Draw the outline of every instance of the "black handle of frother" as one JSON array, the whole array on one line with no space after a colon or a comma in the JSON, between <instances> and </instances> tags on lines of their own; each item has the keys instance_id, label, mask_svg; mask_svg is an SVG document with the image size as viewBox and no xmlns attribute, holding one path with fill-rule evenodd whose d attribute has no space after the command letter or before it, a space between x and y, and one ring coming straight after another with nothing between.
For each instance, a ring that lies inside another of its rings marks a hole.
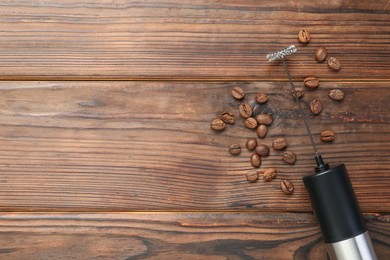
<instances>
[{"instance_id":1,"label":"black handle of frother","mask_svg":"<svg viewBox=\"0 0 390 260\"><path fill-rule=\"evenodd\" d=\"M359 235L367 230L353 189L346 169L344 163L338 166L319 171L316 174L304 177L303 180L311 200L312 206L319 221L325 243L332 243L344 240Z\"/></svg>"}]
</instances>

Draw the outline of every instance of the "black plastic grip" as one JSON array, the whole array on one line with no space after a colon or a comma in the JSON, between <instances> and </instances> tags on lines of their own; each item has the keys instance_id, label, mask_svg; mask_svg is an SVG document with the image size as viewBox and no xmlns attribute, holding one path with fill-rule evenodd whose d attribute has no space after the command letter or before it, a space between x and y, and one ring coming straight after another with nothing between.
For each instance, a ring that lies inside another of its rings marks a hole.
<instances>
[{"instance_id":1,"label":"black plastic grip","mask_svg":"<svg viewBox=\"0 0 390 260\"><path fill-rule=\"evenodd\" d=\"M303 178L304 183L310 197L312 206L319 221L325 243L332 243L337 242L359 235L367 230L353 189L346 169L344 163L336 167L331 168Z\"/></svg>"}]
</instances>

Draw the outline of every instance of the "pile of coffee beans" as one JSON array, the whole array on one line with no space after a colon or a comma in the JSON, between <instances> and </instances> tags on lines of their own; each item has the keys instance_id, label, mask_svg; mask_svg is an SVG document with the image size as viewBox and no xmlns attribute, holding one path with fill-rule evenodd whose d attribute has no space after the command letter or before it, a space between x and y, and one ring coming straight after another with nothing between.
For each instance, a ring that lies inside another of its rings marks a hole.
<instances>
[{"instance_id":1,"label":"pile of coffee beans","mask_svg":"<svg viewBox=\"0 0 390 260\"><path fill-rule=\"evenodd\" d=\"M255 130L258 139L254 137L247 139L245 146L248 151L252 152L248 160L250 164L254 169L247 172L246 176L245 176L248 182L257 182L260 178L265 182L269 182L276 178L277 178L278 173L277 169L273 167L264 169L260 169L263 161L270 153L270 148L267 144L257 141L265 138L268 132L268 128L273 122L272 114L264 113L260 107L267 102L269 98L268 93L257 93L252 101L246 98L246 92L240 87L234 87L231 92L233 98L242 102L239 106L238 110L238 114L242 117L245 127L249 129ZM288 164L292 165L296 163L297 157L295 153L289 150L284 151L287 146L287 141L283 136L272 140L272 148L276 151L282 151L281 160ZM213 119L210 125L210 128L216 131L221 131L225 128L227 124L234 124L236 119L232 113L228 112L222 112L219 118ZM290 180L282 179L280 183L280 189L286 194L292 194L295 188ZM241 154L242 149L240 144L235 143L228 146L228 152L232 155L237 156ZM303 93L303 89L299 91Z\"/></svg>"},{"instance_id":2,"label":"pile of coffee beans","mask_svg":"<svg viewBox=\"0 0 390 260\"><path fill-rule=\"evenodd\" d=\"M256 134L259 139L264 139L268 132L268 127L273 123L273 119L272 115L261 111L261 106L267 102L269 98L268 93L260 93L256 94L252 102L244 101L246 94L244 90L240 87L234 87L231 91L232 98L242 102L239 106L238 113L243 119L246 128L256 130ZM246 172L246 180L252 183L258 181L260 177L266 182L274 180L278 175L277 169L273 167L260 170L263 159L269 155L270 151L270 147L264 143L258 142L258 138L249 138L246 142L245 146L247 150L253 152L248 160L254 169ZM281 151L281 160L290 165L294 165L297 160L297 155L291 149L287 150L288 145L287 140L283 137L278 137L272 141L272 148L276 151ZM320 47L315 52L315 60L319 62L323 62L327 59L328 67L335 71L339 71L342 67L338 59L334 57L327 58L328 54L328 50L324 47ZM225 129L227 124L233 125L236 120L235 116L229 112L222 112L220 117L212 120L210 128L216 131L221 131ZM317 77L312 76L304 78L303 86L311 90L315 90L320 86L320 82ZM320 100L314 99L309 104L310 112L314 115L319 115L323 109L323 105ZM289 180L282 178L280 182L280 189L286 194L292 194L294 191L293 183ZM332 142L335 138L334 132L330 130L326 130L320 133L320 140L324 142ZM329 98L336 101L341 101L344 97L344 92L339 89L332 89L329 93ZM305 29L301 29L298 34L298 38L301 43L308 44L311 38L310 33ZM232 155L236 156L240 155L242 149L240 143L233 143L228 148L228 152ZM304 88L300 87L295 87L295 93L299 99L304 96ZM293 90L292 92L293 98L295 98Z\"/></svg>"}]
</instances>

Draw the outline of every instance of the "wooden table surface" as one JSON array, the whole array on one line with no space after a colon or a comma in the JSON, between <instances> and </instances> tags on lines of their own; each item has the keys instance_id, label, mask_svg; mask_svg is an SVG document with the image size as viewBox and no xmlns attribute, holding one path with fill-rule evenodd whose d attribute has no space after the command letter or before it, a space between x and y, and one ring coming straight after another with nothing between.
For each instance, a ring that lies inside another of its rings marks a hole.
<instances>
[{"instance_id":1,"label":"wooden table surface","mask_svg":"<svg viewBox=\"0 0 390 260\"><path fill-rule=\"evenodd\" d=\"M390 6L389 0L335 1L166 0L134 1L51 0L41 1L4 0L0 5L0 259L326 259L326 251L301 178L313 171L313 154L282 65L264 61L267 53L295 44L299 52L287 60L296 86L302 85L303 77L316 76L321 82L318 90L306 92L302 101L306 110L311 99L321 99L325 110L318 116L307 115L319 150L331 165L345 162L380 260L389 258L390 252ZM240 156L228 155L227 146L234 142L244 146L247 138L256 136L254 132L245 128L236 111L240 103L230 96L233 86L241 86L247 93L246 100L252 100L257 92L267 92L270 101L263 108L275 117L264 143L271 144L273 138L284 136L298 157L297 165L289 166L280 161L280 152L272 150L270 156L263 160L262 168L277 167L279 174L276 181L248 183L244 174L252 168L249 162L250 153L244 148ZM314 50L321 46L327 47L330 55L339 58L344 68L334 73L323 63L314 61ZM209 130L209 122L225 110L237 115L236 123L219 134ZM289 178L296 187L293 195L284 195L279 188L280 178ZM323 143L318 139L319 132L330 128L337 134L333 144ZM297 42L297 33L302 27L311 32L312 40L306 46ZM333 87L345 91L345 99L339 103L326 97Z\"/></svg>"}]
</instances>

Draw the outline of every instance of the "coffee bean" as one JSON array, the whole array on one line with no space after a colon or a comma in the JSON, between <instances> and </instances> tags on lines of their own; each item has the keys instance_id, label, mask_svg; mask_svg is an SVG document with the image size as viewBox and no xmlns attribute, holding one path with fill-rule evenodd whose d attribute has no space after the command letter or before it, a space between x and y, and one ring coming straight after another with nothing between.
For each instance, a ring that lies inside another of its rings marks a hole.
<instances>
[{"instance_id":1,"label":"coffee bean","mask_svg":"<svg viewBox=\"0 0 390 260\"><path fill-rule=\"evenodd\" d=\"M225 123L220 119L216 119L212 120L212 121L210 125L210 128L216 131L222 131L225 127Z\"/></svg>"},{"instance_id":2,"label":"coffee bean","mask_svg":"<svg viewBox=\"0 0 390 260\"><path fill-rule=\"evenodd\" d=\"M252 118L254 117L250 117L246 119L244 123L245 126L250 129L255 129L257 126L258 125L256 119Z\"/></svg>"},{"instance_id":3,"label":"coffee bean","mask_svg":"<svg viewBox=\"0 0 390 260\"><path fill-rule=\"evenodd\" d=\"M252 151L256 148L257 144L257 140L255 138L252 138L248 139L246 143L246 148L250 151Z\"/></svg>"},{"instance_id":4,"label":"coffee bean","mask_svg":"<svg viewBox=\"0 0 390 260\"><path fill-rule=\"evenodd\" d=\"M301 98L304 94L304 92L303 88L299 87L297 87L295 88L298 99L299 98ZM292 91L291 91L294 98L295 98L293 89Z\"/></svg>"},{"instance_id":5,"label":"coffee bean","mask_svg":"<svg viewBox=\"0 0 390 260\"><path fill-rule=\"evenodd\" d=\"M268 129L266 125L260 124L262 125L259 125L256 131L258 137L260 138L264 138L266 136L267 132Z\"/></svg>"},{"instance_id":6,"label":"coffee bean","mask_svg":"<svg viewBox=\"0 0 390 260\"><path fill-rule=\"evenodd\" d=\"M251 116L253 111L252 110L251 106L246 102L242 103L239 107L239 113L243 118L247 118Z\"/></svg>"},{"instance_id":7,"label":"coffee bean","mask_svg":"<svg viewBox=\"0 0 390 260\"><path fill-rule=\"evenodd\" d=\"M304 80L304 86L310 88L317 88L319 85L319 79L315 77L306 77Z\"/></svg>"},{"instance_id":8,"label":"coffee bean","mask_svg":"<svg viewBox=\"0 0 390 260\"><path fill-rule=\"evenodd\" d=\"M259 175L258 171L254 171L252 170L246 173L246 177L247 181L252 182L254 182L258 180L259 176Z\"/></svg>"},{"instance_id":9,"label":"coffee bean","mask_svg":"<svg viewBox=\"0 0 390 260\"><path fill-rule=\"evenodd\" d=\"M266 181L270 181L274 179L275 177L276 179L277 174L277 170L274 168L270 168L266 169L263 173L263 180Z\"/></svg>"},{"instance_id":10,"label":"coffee bean","mask_svg":"<svg viewBox=\"0 0 390 260\"><path fill-rule=\"evenodd\" d=\"M301 29L298 34L298 38L301 43L308 43L310 40L310 33L305 29Z\"/></svg>"},{"instance_id":11,"label":"coffee bean","mask_svg":"<svg viewBox=\"0 0 390 260\"><path fill-rule=\"evenodd\" d=\"M225 112L221 113L221 120L226 123L229 124L234 124L235 120L235 119L234 115L228 112Z\"/></svg>"},{"instance_id":12,"label":"coffee bean","mask_svg":"<svg viewBox=\"0 0 390 260\"><path fill-rule=\"evenodd\" d=\"M241 152L241 148L240 144L232 144L230 145L228 150L230 154L235 155L239 155Z\"/></svg>"},{"instance_id":13,"label":"coffee bean","mask_svg":"<svg viewBox=\"0 0 390 260\"><path fill-rule=\"evenodd\" d=\"M255 98L256 102L262 104L266 102L267 102L268 98L268 95L264 93L258 93Z\"/></svg>"},{"instance_id":14,"label":"coffee bean","mask_svg":"<svg viewBox=\"0 0 390 260\"><path fill-rule=\"evenodd\" d=\"M270 151L269 147L267 145L263 144L259 144L259 146L258 144L255 150L255 152L261 156L262 157L268 156Z\"/></svg>"},{"instance_id":15,"label":"coffee bean","mask_svg":"<svg viewBox=\"0 0 390 260\"><path fill-rule=\"evenodd\" d=\"M267 125L271 125L273 121L272 116L268 114L258 114L256 117L257 122L260 124Z\"/></svg>"},{"instance_id":16,"label":"coffee bean","mask_svg":"<svg viewBox=\"0 0 390 260\"><path fill-rule=\"evenodd\" d=\"M281 189L284 193L289 195L293 193L294 189L294 187L291 181L284 179L280 182L280 185Z\"/></svg>"},{"instance_id":17,"label":"coffee bean","mask_svg":"<svg viewBox=\"0 0 390 260\"><path fill-rule=\"evenodd\" d=\"M282 155L282 160L289 164L295 164L296 160L296 154L291 151L284 151Z\"/></svg>"},{"instance_id":18,"label":"coffee bean","mask_svg":"<svg viewBox=\"0 0 390 260\"><path fill-rule=\"evenodd\" d=\"M323 62L326 59L328 51L327 50L325 47L321 47L317 49L315 53L315 60L319 62Z\"/></svg>"},{"instance_id":19,"label":"coffee bean","mask_svg":"<svg viewBox=\"0 0 390 260\"><path fill-rule=\"evenodd\" d=\"M312 100L310 103L310 111L314 114L316 115L320 113L322 109L322 103L318 100Z\"/></svg>"},{"instance_id":20,"label":"coffee bean","mask_svg":"<svg viewBox=\"0 0 390 260\"><path fill-rule=\"evenodd\" d=\"M329 94L329 97L334 100L339 101L343 99L344 97L344 92L342 90L338 89L332 89Z\"/></svg>"},{"instance_id":21,"label":"coffee bean","mask_svg":"<svg viewBox=\"0 0 390 260\"><path fill-rule=\"evenodd\" d=\"M240 87L235 87L233 88L231 93L234 98L238 100L240 100L244 98L245 94L244 90Z\"/></svg>"},{"instance_id":22,"label":"coffee bean","mask_svg":"<svg viewBox=\"0 0 390 260\"><path fill-rule=\"evenodd\" d=\"M326 131L321 132L320 137L321 140L325 142L331 142L335 139L335 135L333 131L329 130L324 130Z\"/></svg>"},{"instance_id":23,"label":"coffee bean","mask_svg":"<svg viewBox=\"0 0 390 260\"><path fill-rule=\"evenodd\" d=\"M261 163L261 158L257 153L253 153L250 158L250 161L253 167L258 168L260 167Z\"/></svg>"},{"instance_id":24,"label":"coffee bean","mask_svg":"<svg viewBox=\"0 0 390 260\"><path fill-rule=\"evenodd\" d=\"M277 150L282 150L286 148L287 146L287 140L285 138L281 137L274 139L272 143L272 147Z\"/></svg>"},{"instance_id":25,"label":"coffee bean","mask_svg":"<svg viewBox=\"0 0 390 260\"><path fill-rule=\"evenodd\" d=\"M341 65L340 61L336 58L334 57L330 57L328 60L328 64L329 68L330 68L335 71L337 71L341 69Z\"/></svg>"}]
</instances>

